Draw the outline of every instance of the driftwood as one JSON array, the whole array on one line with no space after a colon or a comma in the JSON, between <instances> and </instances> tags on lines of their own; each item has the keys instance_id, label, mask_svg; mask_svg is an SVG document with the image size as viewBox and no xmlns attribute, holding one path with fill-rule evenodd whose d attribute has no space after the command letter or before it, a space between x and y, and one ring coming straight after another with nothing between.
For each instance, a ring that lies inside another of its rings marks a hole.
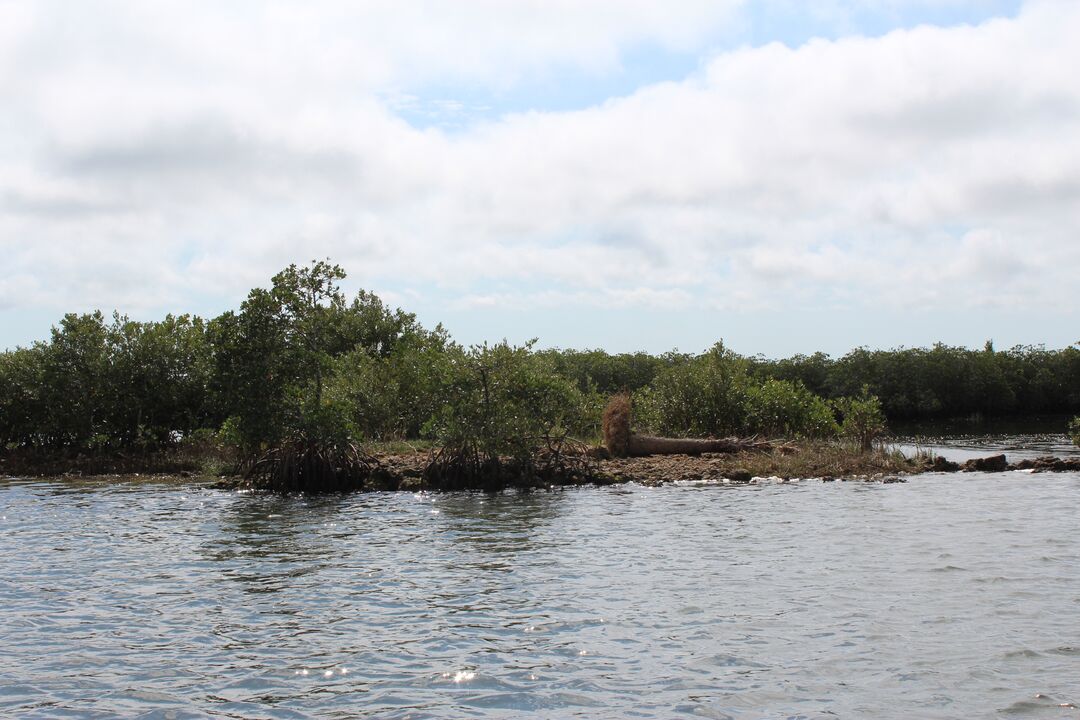
<instances>
[{"instance_id":1,"label":"driftwood","mask_svg":"<svg viewBox=\"0 0 1080 720\"><path fill-rule=\"evenodd\" d=\"M704 453L736 453L744 451L770 451L775 448L772 443L754 438L730 438L716 439L670 438L636 434L631 429L632 410L629 394L621 393L612 397L603 413L602 426L605 447L613 457L638 457L651 455L674 454L696 455ZM787 450L788 446L781 446L780 450Z\"/></svg>"}]
</instances>

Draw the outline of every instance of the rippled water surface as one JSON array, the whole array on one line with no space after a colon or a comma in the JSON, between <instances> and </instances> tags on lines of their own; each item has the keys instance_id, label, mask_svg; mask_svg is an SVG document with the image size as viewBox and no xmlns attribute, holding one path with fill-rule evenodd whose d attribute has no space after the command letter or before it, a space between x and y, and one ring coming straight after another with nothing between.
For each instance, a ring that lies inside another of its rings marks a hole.
<instances>
[{"instance_id":1,"label":"rippled water surface","mask_svg":"<svg viewBox=\"0 0 1080 720\"><path fill-rule=\"evenodd\" d=\"M906 484L805 483L743 487L624 487L527 494L376 494L314 499L253 496L168 484L0 480L0 717L144 717L627 718L950 718L989 717L1080 718L1080 630L1080 474L915 476Z\"/></svg>"}]
</instances>

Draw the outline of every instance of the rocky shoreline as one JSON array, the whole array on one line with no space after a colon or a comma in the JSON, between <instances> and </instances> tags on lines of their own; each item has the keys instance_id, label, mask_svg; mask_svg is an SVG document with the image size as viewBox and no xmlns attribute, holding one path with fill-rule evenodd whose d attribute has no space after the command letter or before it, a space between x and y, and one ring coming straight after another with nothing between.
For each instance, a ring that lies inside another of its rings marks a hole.
<instances>
[{"instance_id":1,"label":"rocky shoreline","mask_svg":"<svg viewBox=\"0 0 1080 720\"><path fill-rule=\"evenodd\" d=\"M907 477L926 473L1005 472L1080 472L1080 459L1048 456L1011 462L1004 453L957 463L939 456L927 459L908 458L894 452L856 453L831 444L803 448L793 453L789 451L724 453L704 453L697 455L662 455L628 458L597 457L591 480L554 483L570 485L638 483L647 486L687 483L742 485L769 482L790 482L802 480L896 483L905 482ZM425 481L424 473L432 455L427 450L401 453L382 453L374 456L379 465L363 489L369 491L406 491L439 490ZM66 472L57 472L51 467L52 472L9 474L29 476L122 478L126 480L160 478L205 479L214 486L229 489L243 489L247 484L239 477L212 477L193 469L149 469L141 473L131 469L102 473L76 468ZM537 480L511 483L506 487L542 489L553 485Z\"/></svg>"},{"instance_id":2,"label":"rocky shoreline","mask_svg":"<svg viewBox=\"0 0 1080 720\"><path fill-rule=\"evenodd\" d=\"M818 448L797 453L705 453L698 455L660 455L630 458L597 458L597 473L592 482L571 482L566 485L604 485L632 483L653 487L684 483L745 485L770 482L819 481L850 481L887 484L906 482L907 477L929 473L999 472L1011 471L1042 472L1080 472L1080 460L1048 457L1009 463L1003 454L956 463L937 457L929 460L905 458L895 453L879 452L860 454L843 451L828 451ZM380 469L367 489L379 491L417 491L434 489L424 482L424 471L430 457L427 452L378 455ZM513 485L520 488L544 489L552 485L538 481ZM243 482L228 480L226 486L241 487Z\"/></svg>"},{"instance_id":3,"label":"rocky shoreline","mask_svg":"<svg viewBox=\"0 0 1080 720\"><path fill-rule=\"evenodd\" d=\"M952 462L938 456L928 463L926 470L940 472L994 472L1017 471L1040 472L1080 472L1080 458L1065 459L1054 456L1045 456L1033 459L1025 459L1015 463L1009 463L1005 454L1000 454L992 456L971 459L961 463Z\"/></svg>"},{"instance_id":4,"label":"rocky shoreline","mask_svg":"<svg viewBox=\"0 0 1080 720\"><path fill-rule=\"evenodd\" d=\"M859 464L846 472L830 472L827 465L816 467L811 463L809 472L794 473L784 470L783 463L762 463L760 458L705 454L700 456L660 456L602 461L601 466L608 473L623 481L630 481L648 485L660 485L673 482L701 482L718 481L733 484L746 484L768 480L783 481L814 479L825 481L850 480L891 483L904 481L905 477L932 472L945 473L1021 471L1032 472L1080 472L1080 459L1066 459L1050 456L1010 463L1003 454L956 463L939 457L926 461L912 460L908 463L873 461Z\"/></svg>"}]
</instances>

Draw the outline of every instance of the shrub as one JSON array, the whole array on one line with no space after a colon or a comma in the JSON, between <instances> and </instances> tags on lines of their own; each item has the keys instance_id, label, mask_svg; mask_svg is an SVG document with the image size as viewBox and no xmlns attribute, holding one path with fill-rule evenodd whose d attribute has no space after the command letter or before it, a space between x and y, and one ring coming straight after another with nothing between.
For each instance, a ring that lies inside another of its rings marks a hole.
<instances>
[{"instance_id":1,"label":"shrub","mask_svg":"<svg viewBox=\"0 0 1080 720\"><path fill-rule=\"evenodd\" d=\"M581 397L572 382L549 372L542 359L530 354L532 343L517 347L504 342L491 346L478 346L455 354L442 408L432 419L427 429L443 447L426 471L426 481L444 489L475 487L493 489L511 484L528 484L546 472L558 470L547 466L553 459L562 457L561 449L567 438L567 427L579 418Z\"/></svg>"},{"instance_id":2,"label":"shrub","mask_svg":"<svg viewBox=\"0 0 1080 720\"><path fill-rule=\"evenodd\" d=\"M885 418L880 400L869 393L869 389L864 386L859 397L841 398L833 403L841 418L840 433L843 437L854 440L864 452L871 448L874 440L883 435L886 430Z\"/></svg>"},{"instance_id":3,"label":"shrub","mask_svg":"<svg viewBox=\"0 0 1080 720\"><path fill-rule=\"evenodd\" d=\"M1069 430L1073 443L1080 447L1080 417L1076 417L1071 422L1069 426Z\"/></svg>"},{"instance_id":4,"label":"shrub","mask_svg":"<svg viewBox=\"0 0 1080 720\"><path fill-rule=\"evenodd\" d=\"M347 422L356 438L367 440L383 440L401 437L403 433L402 411L398 381L385 359L370 356L366 350L357 350L334 359L324 392L326 401L330 406L343 409L347 416Z\"/></svg>"},{"instance_id":5,"label":"shrub","mask_svg":"<svg viewBox=\"0 0 1080 720\"><path fill-rule=\"evenodd\" d=\"M424 434L423 429L442 406L446 388L452 376L453 360L461 354L460 347L452 343L444 329L439 325L431 332L417 330L396 344L394 350L386 359L389 375L393 380L396 393L394 417L395 431L400 431L400 437L419 438Z\"/></svg>"},{"instance_id":6,"label":"shrub","mask_svg":"<svg viewBox=\"0 0 1080 720\"><path fill-rule=\"evenodd\" d=\"M770 437L788 437L819 438L834 437L840 432L832 409L826 401L810 392L799 381L793 382L769 379L759 386L751 386L747 391L747 412L746 423L748 431Z\"/></svg>"},{"instance_id":7,"label":"shrub","mask_svg":"<svg viewBox=\"0 0 1080 720\"><path fill-rule=\"evenodd\" d=\"M43 381L46 348L42 343L29 348L22 348L0 353L0 452L7 447L31 447L41 444L44 436L49 431L47 407L43 399L44 392Z\"/></svg>"},{"instance_id":8,"label":"shrub","mask_svg":"<svg viewBox=\"0 0 1080 720\"><path fill-rule=\"evenodd\" d=\"M635 413L642 425L655 433L680 436L737 434L745 430L746 410L750 383L747 360L725 349L722 343L717 343L712 349L700 356L671 366L658 374L646 390L636 395Z\"/></svg>"},{"instance_id":9,"label":"shrub","mask_svg":"<svg viewBox=\"0 0 1080 720\"><path fill-rule=\"evenodd\" d=\"M750 362L724 348L721 342L703 355L674 364L661 372L647 389L636 396L635 409L642 426L655 433L678 436L717 436L741 434L812 438L836 437L840 430L830 404L808 390L802 382L773 379L760 380L750 375Z\"/></svg>"}]
</instances>

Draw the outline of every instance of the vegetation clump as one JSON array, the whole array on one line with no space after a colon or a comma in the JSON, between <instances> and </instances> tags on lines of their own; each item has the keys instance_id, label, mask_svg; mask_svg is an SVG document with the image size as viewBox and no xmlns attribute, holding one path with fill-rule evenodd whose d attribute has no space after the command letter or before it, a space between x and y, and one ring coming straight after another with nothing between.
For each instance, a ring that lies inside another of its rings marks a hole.
<instances>
[{"instance_id":1,"label":"vegetation clump","mask_svg":"<svg viewBox=\"0 0 1080 720\"><path fill-rule=\"evenodd\" d=\"M423 478L428 487L447 490L470 488L492 489L588 481L596 476L595 467L580 444L571 440L567 428L581 407L573 384L550 371L544 358L531 353L532 343L515 347L504 341L493 346L476 346L456 355L449 368L442 406L429 423L426 430L435 436L440 449L434 452Z\"/></svg>"},{"instance_id":2,"label":"vegetation clump","mask_svg":"<svg viewBox=\"0 0 1080 720\"><path fill-rule=\"evenodd\" d=\"M1069 431L1072 440L1075 445L1080 446L1080 417L1075 417L1071 422L1069 426Z\"/></svg>"},{"instance_id":3,"label":"vegetation clump","mask_svg":"<svg viewBox=\"0 0 1080 720\"><path fill-rule=\"evenodd\" d=\"M639 395L637 405L642 426L653 434L674 437L768 436L810 439L836 437L839 431L832 409L826 401L807 390L801 382L757 377L751 371L751 362L727 349L721 342L700 356L687 359L661 371Z\"/></svg>"},{"instance_id":4,"label":"vegetation clump","mask_svg":"<svg viewBox=\"0 0 1080 720\"><path fill-rule=\"evenodd\" d=\"M885 418L878 398L870 394L866 385L858 397L841 399L833 402L842 419L839 427L841 436L855 442L861 451L865 452L871 449L874 442L886 432Z\"/></svg>"}]
</instances>

